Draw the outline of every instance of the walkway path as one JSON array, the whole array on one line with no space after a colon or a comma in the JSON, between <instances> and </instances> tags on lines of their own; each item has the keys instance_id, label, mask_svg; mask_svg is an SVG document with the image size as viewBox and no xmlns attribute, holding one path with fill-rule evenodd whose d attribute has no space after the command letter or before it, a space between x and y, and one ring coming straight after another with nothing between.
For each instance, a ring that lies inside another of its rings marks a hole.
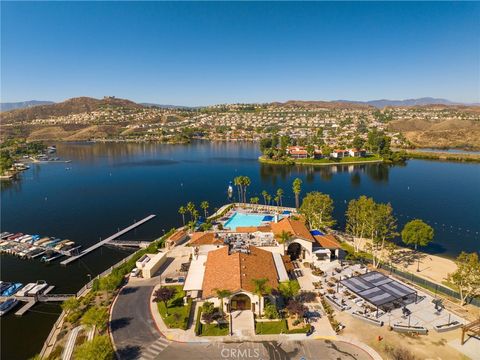
<instances>
[{"instance_id":1,"label":"walkway path","mask_svg":"<svg viewBox=\"0 0 480 360\"><path fill-rule=\"evenodd\" d=\"M70 360L72 356L78 334L82 328L82 326L77 326L71 331L62 355L62 360Z\"/></svg>"},{"instance_id":2,"label":"walkway path","mask_svg":"<svg viewBox=\"0 0 480 360\"><path fill-rule=\"evenodd\" d=\"M244 310L242 311L233 311L231 316L232 322L232 331L233 335L238 336L254 336L254 318L252 310Z\"/></svg>"}]
</instances>

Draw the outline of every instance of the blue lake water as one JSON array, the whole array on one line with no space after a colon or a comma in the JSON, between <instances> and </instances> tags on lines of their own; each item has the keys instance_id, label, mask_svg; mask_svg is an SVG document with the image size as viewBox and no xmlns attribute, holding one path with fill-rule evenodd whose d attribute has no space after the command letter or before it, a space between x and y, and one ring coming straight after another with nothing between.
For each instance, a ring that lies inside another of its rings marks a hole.
<instances>
[{"instance_id":1,"label":"blue lake water","mask_svg":"<svg viewBox=\"0 0 480 360\"><path fill-rule=\"evenodd\" d=\"M299 177L303 180L302 194L315 190L330 194L335 202L334 214L338 222L337 227L344 228L344 215L348 201L364 194L392 204L400 226L414 218L422 218L435 228L435 241L424 250L446 256L455 256L461 251L480 251L480 165L419 160L412 160L401 166L388 166L380 164L320 167L288 167L258 164L258 145L250 143L214 143L196 142L189 145L132 144L119 143L103 144L98 143L58 144L58 156L73 161L68 164L49 164L35 165L21 175L21 179L10 184L2 183L1 200L1 231L19 232L69 238L85 247L150 214L158 214L157 218L121 238L151 241L182 222L177 208L191 200L198 205L203 200L209 200L211 213L227 201L227 187L236 175L250 176L252 185L248 188L247 197L257 196L262 199L261 192L265 190L272 194L280 187L285 191L284 206L294 206L294 197L290 187L294 178ZM57 263L46 265L36 260L28 261L5 255L1 255L1 280L27 282L43 279L55 286L58 293L75 292L88 281L88 275L95 275L125 256L125 251L104 247L65 268ZM48 304L35 307L20 319L11 314L1 319L1 359L24 359L39 351L59 311L58 306ZM28 341L17 335L28 331Z\"/></svg>"}]
</instances>

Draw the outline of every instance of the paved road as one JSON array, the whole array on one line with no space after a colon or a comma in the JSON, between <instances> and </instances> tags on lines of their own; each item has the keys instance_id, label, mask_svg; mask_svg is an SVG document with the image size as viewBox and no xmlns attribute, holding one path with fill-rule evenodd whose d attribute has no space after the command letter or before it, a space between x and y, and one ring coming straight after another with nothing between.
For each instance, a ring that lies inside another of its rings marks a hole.
<instances>
[{"instance_id":1,"label":"paved road","mask_svg":"<svg viewBox=\"0 0 480 360\"><path fill-rule=\"evenodd\" d=\"M186 359L217 360L241 360L245 359L258 360L282 360L286 359L311 360L365 360L370 359L369 355L355 346L347 343L324 340L292 341L286 341L282 343L271 341L258 342L228 343L181 343L169 341L161 337L155 325L150 312L149 297L158 278L150 281L129 285L123 288L112 310L112 334L117 350L117 355L120 360L141 359L163 359L182 360Z\"/></svg>"},{"instance_id":2,"label":"paved road","mask_svg":"<svg viewBox=\"0 0 480 360\"><path fill-rule=\"evenodd\" d=\"M192 360L247 360L285 360L289 359L306 360L371 360L370 356L362 350L351 344L340 342L333 342L326 340L310 340L308 341L287 341L282 343L274 342L258 342L191 344L172 343L159 354L155 359L181 360L185 359Z\"/></svg>"},{"instance_id":3,"label":"paved road","mask_svg":"<svg viewBox=\"0 0 480 360\"><path fill-rule=\"evenodd\" d=\"M139 358L141 353L145 351L154 343L159 339L160 335L156 327L150 311L149 299L154 286L154 281L144 282L138 285L129 285L123 288L116 301L112 310L111 330L114 341L117 348L117 354L119 359L135 359Z\"/></svg>"}]
</instances>

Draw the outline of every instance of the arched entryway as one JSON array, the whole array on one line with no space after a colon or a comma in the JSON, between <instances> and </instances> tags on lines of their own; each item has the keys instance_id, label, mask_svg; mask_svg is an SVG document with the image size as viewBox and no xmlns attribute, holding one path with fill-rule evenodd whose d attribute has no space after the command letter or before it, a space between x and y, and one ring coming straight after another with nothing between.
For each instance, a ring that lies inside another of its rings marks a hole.
<instances>
[{"instance_id":1,"label":"arched entryway","mask_svg":"<svg viewBox=\"0 0 480 360\"><path fill-rule=\"evenodd\" d=\"M303 258L302 253L302 247L299 243L293 242L288 246L287 251L287 253L290 257L291 261L296 260Z\"/></svg>"},{"instance_id":2,"label":"arched entryway","mask_svg":"<svg viewBox=\"0 0 480 360\"><path fill-rule=\"evenodd\" d=\"M251 300L249 296L245 294L237 294L232 297L230 301L230 307L231 311L242 310L251 310Z\"/></svg>"}]
</instances>

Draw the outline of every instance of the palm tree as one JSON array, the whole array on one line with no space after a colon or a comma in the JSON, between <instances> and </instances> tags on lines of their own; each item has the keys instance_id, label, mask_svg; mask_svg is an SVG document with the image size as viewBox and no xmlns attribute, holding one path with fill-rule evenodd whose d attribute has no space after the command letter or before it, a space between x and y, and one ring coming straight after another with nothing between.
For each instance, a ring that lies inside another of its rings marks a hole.
<instances>
[{"instance_id":1,"label":"palm tree","mask_svg":"<svg viewBox=\"0 0 480 360\"><path fill-rule=\"evenodd\" d=\"M268 282L268 278L261 278L257 279L253 279L251 280L254 286L254 293L259 296L259 314L261 314L261 304L263 296L263 295L267 294L270 290L267 284Z\"/></svg>"},{"instance_id":2,"label":"palm tree","mask_svg":"<svg viewBox=\"0 0 480 360\"><path fill-rule=\"evenodd\" d=\"M278 208L279 206L280 198L278 195L274 197L274 201L276 202Z\"/></svg>"},{"instance_id":3,"label":"palm tree","mask_svg":"<svg viewBox=\"0 0 480 360\"><path fill-rule=\"evenodd\" d=\"M234 178L234 185L237 186L238 196L238 202L240 203L242 200L242 176L238 176Z\"/></svg>"},{"instance_id":4,"label":"palm tree","mask_svg":"<svg viewBox=\"0 0 480 360\"><path fill-rule=\"evenodd\" d=\"M267 194L267 201L268 205L270 205L272 198L273 197L269 194Z\"/></svg>"},{"instance_id":5,"label":"palm tree","mask_svg":"<svg viewBox=\"0 0 480 360\"><path fill-rule=\"evenodd\" d=\"M187 210L184 206L180 206L179 211L178 209L179 214L183 215L182 216L183 224L185 227L185 214L187 211Z\"/></svg>"},{"instance_id":6,"label":"palm tree","mask_svg":"<svg viewBox=\"0 0 480 360\"><path fill-rule=\"evenodd\" d=\"M278 189L276 193L279 198L280 203L280 207L281 205L283 208L283 204L282 200L284 193L283 189L279 188L281 189Z\"/></svg>"},{"instance_id":7,"label":"palm tree","mask_svg":"<svg viewBox=\"0 0 480 360\"><path fill-rule=\"evenodd\" d=\"M219 297L221 302L220 311L223 318L224 299L223 301L223 299L230 296L231 294L232 293L228 290L224 289L215 289L218 299Z\"/></svg>"},{"instance_id":8,"label":"palm tree","mask_svg":"<svg viewBox=\"0 0 480 360\"><path fill-rule=\"evenodd\" d=\"M199 213L197 209L193 209L192 214L194 224L195 223L197 222L199 215Z\"/></svg>"},{"instance_id":9,"label":"palm tree","mask_svg":"<svg viewBox=\"0 0 480 360\"><path fill-rule=\"evenodd\" d=\"M249 177L247 176L242 176L242 180L241 182L243 186L243 202L246 203L246 195L248 186L252 185L251 184L251 181Z\"/></svg>"},{"instance_id":10,"label":"palm tree","mask_svg":"<svg viewBox=\"0 0 480 360\"><path fill-rule=\"evenodd\" d=\"M278 243L283 244L283 251L285 254L285 245L291 240L293 236L290 232L284 230L276 237L278 242Z\"/></svg>"},{"instance_id":11,"label":"palm tree","mask_svg":"<svg viewBox=\"0 0 480 360\"><path fill-rule=\"evenodd\" d=\"M193 216L193 213L195 209L195 204L192 202L188 202L186 207L188 212L190 213L190 217L192 220Z\"/></svg>"},{"instance_id":12,"label":"palm tree","mask_svg":"<svg viewBox=\"0 0 480 360\"><path fill-rule=\"evenodd\" d=\"M209 205L208 201L202 201L200 206L204 211L205 219L207 219L207 211L209 207Z\"/></svg>"},{"instance_id":13,"label":"palm tree","mask_svg":"<svg viewBox=\"0 0 480 360\"><path fill-rule=\"evenodd\" d=\"M297 210L299 207L299 195L301 191L302 180L300 178L296 178L293 182L292 189L295 195L295 201Z\"/></svg>"},{"instance_id":14,"label":"palm tree","mask_svg":"<svg viewBox=\"0 0 480 360\"><path fill-rule=\"evenodd\" d=\"M267 200L268 192L265 190L263 190L261 194L262 194L264 201L265 205L267 205Z\"/></svg>"}]
</instances>

